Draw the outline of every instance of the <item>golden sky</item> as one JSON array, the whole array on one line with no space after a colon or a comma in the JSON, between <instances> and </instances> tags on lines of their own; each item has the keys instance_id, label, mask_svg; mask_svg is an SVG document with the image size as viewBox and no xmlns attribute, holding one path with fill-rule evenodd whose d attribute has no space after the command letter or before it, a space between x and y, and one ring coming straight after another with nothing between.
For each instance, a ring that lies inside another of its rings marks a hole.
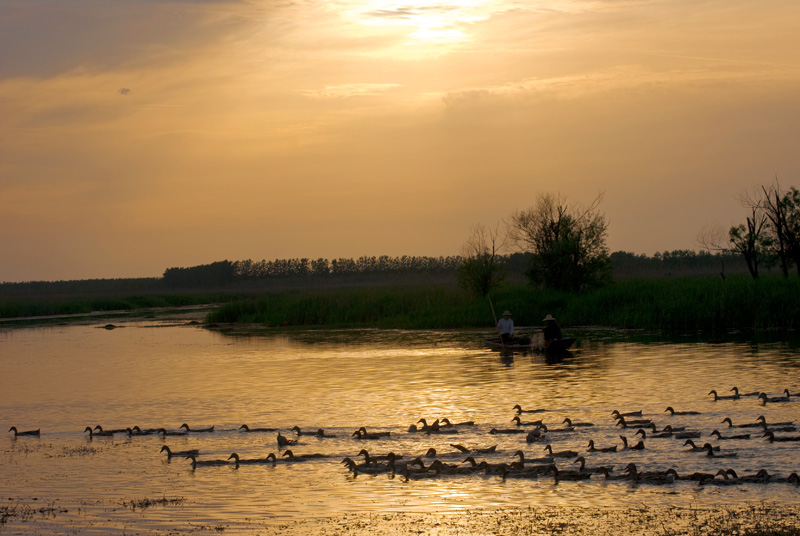
<instances>
[{"instance_id":1,"label":"golden sky","mask_svg":"<svg viewBox=\"0 0 800 536\"><path fill-rule=\"evenodd\" d=\"M494 225L547 191L586 205L602 191L602 208L609 221L608 248L639 253L698 248L696 237L705 226L738 224L747 214L737 200L739 192L779 179L782 186L800 185L800 2L793 0L473 0L458 2L271 0L1 0L0 15L0 281L159 276L168 267L201 265L219 260L459 254L473 224Z\"/></svg>"}]
</instances>

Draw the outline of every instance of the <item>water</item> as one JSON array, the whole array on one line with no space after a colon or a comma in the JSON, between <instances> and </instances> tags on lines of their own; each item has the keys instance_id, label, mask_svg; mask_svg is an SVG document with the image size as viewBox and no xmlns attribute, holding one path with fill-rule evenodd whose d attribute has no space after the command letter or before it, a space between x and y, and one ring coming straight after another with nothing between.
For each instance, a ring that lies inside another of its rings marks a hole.
<instances>
[{"instance_id":1,"label":"water","mask_svg":"<svg viewBox=\"0 0 800 536\"><path fill-rule=\"evenodd\" d=\"M800 390L800 351L787 342L705 344L695 342L665 343L600 332L581 332L572 356L550 365L540 356L516 356L509 360L481 346L481 332L332 331L253 336L230 336L184 324L131 323L110 331L96 324L0 330L0 426L41 430L41 437L5 437L0 455L1 506L17 509L0 527L2 534L106 534L203 532L252 533L254 527L341 513L388 512L453 513L508 506L585 506L611 509L644 504L651 506L711 506L769 501L791 506L800 505L800 491L790 484L707 486L682 481L668 486L606 482L602 478L576 483L501 478L494 475L450 476L408 481L383 475L354 477L338 462L366 447L371 454L394 452L411 459L433 446L447 461L460 462L452 442L475 448L497 445L497 453L479 457L491 462L512 461L518 448L529 458L544 456L544 445L581 452L589 465L613 465L618 473L629 461L646 470L675 468L679 474L733 467L741 476L763 468L782 478L799 469L800 442L769 443L754 429L728 429L722 420L729 416L734 424L752 422L761 414L770 422L800 421L800 402L759 404L755 398L713 401L708 391L764 391L772 396ZM672 438L645 438L646 450L586 453L589 438L599 446L621 445L620 434L635 444L637 428L621 429L610 415L613 410L640 410L660 427L683 425L702 432L698 444L710 442L738 455L729 459L709 459ZM280 429L284 436L294 437L293 426L312 432L322 427L331 438L301 437L294 453L321 453L329 457L302 463L191 468L190 460L166 457L160 450L164 443L174 450L198 448L202 459L226 459L234 451L244 458L280 454L274 433L239 433L242 424ZM514 428L515 404L548 412L520 415L523 420L543 419L550 428L562 428L564 417L595 424L572 433L551 432L545 441L527 444L523 435L491 435L491 428ZM191 433L185 436L89 437L86 426L178 429L184 422L194 429L214 425L214 433ZM454 422L475 421L452 436L406 432L410 424L445 417ZM391 431L389 439L370 441L352 439L352 432L362 425L370 431ZM708 435L716 428L724 434L752 432L751 440L718 441ZM669 416L666 406L700 415ZM558 466L570 468L572 459L564 459Z\"/></svg>"}]
</instances>

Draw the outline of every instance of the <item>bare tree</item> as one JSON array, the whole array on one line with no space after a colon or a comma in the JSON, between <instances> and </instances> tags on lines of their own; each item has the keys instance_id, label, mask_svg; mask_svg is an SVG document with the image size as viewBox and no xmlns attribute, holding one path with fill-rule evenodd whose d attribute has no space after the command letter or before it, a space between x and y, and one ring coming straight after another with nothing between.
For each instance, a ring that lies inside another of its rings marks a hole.
<instances>
[{"instance_id":1,"label":"bare tree","mask_svg":"<svg viewBox=\"0 0 800 536\"><path fill-rule=\"evenodd\" d=\"M461 287L468 291L480 296L485 297L505 279L505 263L501 253L507 243L506 233L502 233L499 222L493 229L483 224L476 224L471 228L470 235L462 250L462 260L457 269L458 280Z\"/></svg>"},{"instance_id":2,"label":"bare tree","mask_svg":"<svg viewBox=\"0 0 800 536\"><path fill-rule=\"evenodd\" d=\"M610 261L606 244L607 224L605 216L597 210L603 196L599 194L587 207L569 205L565 197L548 193L540 195L532 208L514 213L509 224L511 238L520 250L532 253L532 263L528 271L529 278L533 284L540 284L564 290L577 290L602 284L610 278Z\"/></svg>"}]
</instances>

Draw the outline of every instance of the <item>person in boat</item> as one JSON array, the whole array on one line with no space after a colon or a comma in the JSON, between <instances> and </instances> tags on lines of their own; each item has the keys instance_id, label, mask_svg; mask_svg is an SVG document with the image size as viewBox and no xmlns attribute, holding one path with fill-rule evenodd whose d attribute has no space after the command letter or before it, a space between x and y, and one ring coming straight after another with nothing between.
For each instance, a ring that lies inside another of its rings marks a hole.
<instances>
[{"instance_id":1,"label":"person in boat","mask_svg":"<svg viewBox=\"0 0 800 536\"><path fill-rule=\"evenodd\" d=\"M543 336L546 347L553 341L562 339L562 334L561 329L556 320L551 314L547 314L547 316L542 320L546 323L543 329Z\"/></svg>"},{"instance_id":2,"label":"person in boat","mask_svg":"<svg viewBox=\"0 0 800 536\"><path fill-rule=\"evenodd\" d=\"M497 326L500 333L500 337L504 343L513 343L514 326L510 311L506 310L502 313L502 318L497 322Z\"/></svg>"}]
</instances>

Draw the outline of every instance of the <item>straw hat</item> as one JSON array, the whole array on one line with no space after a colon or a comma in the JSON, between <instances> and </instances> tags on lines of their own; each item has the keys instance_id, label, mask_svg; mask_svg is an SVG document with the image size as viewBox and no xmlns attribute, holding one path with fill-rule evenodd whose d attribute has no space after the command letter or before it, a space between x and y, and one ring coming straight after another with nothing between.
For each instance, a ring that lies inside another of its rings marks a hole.
<instances>
[{"instance_id":1,"label":"straw hat","mask_svg":"<svg viewBox=\"0 0 800 536\"><path fill-rule=\"evenodd\" d=\"M548 315L542 320L545 321L553 321L557 320L550 314L546 314Z\"/></svg>"},{"instance_id":2,"label":"straw hat","mask_svg":"<svg viewBox=\"0 0 800 536\"><path fill-rule=\"evenodd\" d=\"M506 310L502 313L502 316L511 316L511 315L510 311Z\"/></svg>"}]
</instances>

